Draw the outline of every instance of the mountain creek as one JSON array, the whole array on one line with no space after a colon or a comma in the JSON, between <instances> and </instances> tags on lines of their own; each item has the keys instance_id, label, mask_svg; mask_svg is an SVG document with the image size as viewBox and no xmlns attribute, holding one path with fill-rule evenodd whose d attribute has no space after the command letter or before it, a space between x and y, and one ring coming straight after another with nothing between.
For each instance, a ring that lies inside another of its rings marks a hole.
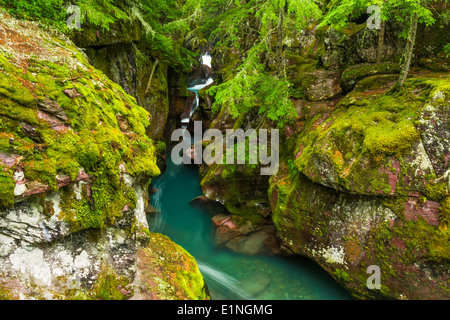
<instances>
[{"instance_id":1,"label":"mountain creek","mask_svg":"<svg viewBox=\"0 0 450 320\"><path fill-rule=\"evenodd\" d=\"M152 182L153 187L158 191L152 195L152 205L161 212L149 216L149 227L151 232L158 232L168 236L194 256L204 277L213 300L229 299L234 300L247 299L268 300L316 300L351 299L350 295L327 273L314 262L306 258L286 258L274 255L250 255L234 252L228 249L215 247L212 234L214 231L210 213L204 208L194 206L189 202L202 194L199 184L198 169L194 166L181 164L176 166L168 156L166 171Z\"/></svg>"}]
</instances>

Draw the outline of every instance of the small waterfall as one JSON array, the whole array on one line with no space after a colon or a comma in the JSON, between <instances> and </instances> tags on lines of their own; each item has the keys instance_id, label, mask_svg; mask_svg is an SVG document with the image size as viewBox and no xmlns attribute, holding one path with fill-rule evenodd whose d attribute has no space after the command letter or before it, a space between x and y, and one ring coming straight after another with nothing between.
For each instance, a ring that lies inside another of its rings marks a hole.
<instances>
[{"instance_id":1,"label":"small waterfall","mask_svg":"<svg viewBox=\"0 0 450 320\"><path fill-rule=\"evenodd\" d=\"M205 79L206 81L205 83L196 85L188 88L188 91L195 93L196 97L190 111L190 116L192 116L195 111L198 107L200 102L198 91L208 86L214 82L213 78L208 78L210 79ZM207 54L202 55L201 60L202 58L202 63L210 68L211 68L211 64L212 58L209 54L210 53L205 53ZM188 120L187 118L182 120L182 123L189 123L189 118Z\"/></svg>"},{"instance_id":2,"label":"small waterfall","mask_svg":"<svg viewBox=\"0 0 450 320\"><path fill-rule=\"evenodd\" d=\"M191 117L197 108L198 108L199 104L199 96L197 91L194 91L194 92L196 96L194 103L191 109L190 115Z\"/></svg>"},{"instance_id":3,"label":"small waterfall","mask_svg":"<svg viewBox=\"0 0 450 320\"><path fill-rule=\"evenodd\" d=\"M162 233L165 227L166 223L166 216L163 211L163 206L161 202L161 197L164 187L164 183L159 186L160 190L151 196L152 205L160 212L153 213L147 216L147 220L149 225L149 231L152 232L157 232Z\"/></svg>"},{"instance_id":4,"label":"small waterfall","mask_svg":"<svg viewBox=\"0 0 450 320\"><path fill-rule=\"evenodd\" d=\"M207 53L202 56L202 62L205 66L206 65L211 68L211 64L212 58L208 52L205 52Z\"/></svg>"},{"instance_id":5,"label":"small waterfall","mask_svg":"<svg viewBox=\"0 0 450 320\"><path fill-rule=\"evenodd\" d=\"M204 263L198 260L197 263L201 272L204 277L206 282L213 282L228 295L237 296L238 299L247 300L253 300L253 298L248 294L239 286L238 281L231 276L219 270L215 269Z\"/></svg>"},{"instance_id":6,"label":"small waterfall","mask_svg":"<svg viewBox=\"0 0 450 320\"><path fill-rule=\"evenodd\" d=\"M205 87L213 83L213 78L208 78L204 84L199 84L192 87L189 87L188 90L193 92L197 92L204 88Z\"/></svg>"}]
</instances>

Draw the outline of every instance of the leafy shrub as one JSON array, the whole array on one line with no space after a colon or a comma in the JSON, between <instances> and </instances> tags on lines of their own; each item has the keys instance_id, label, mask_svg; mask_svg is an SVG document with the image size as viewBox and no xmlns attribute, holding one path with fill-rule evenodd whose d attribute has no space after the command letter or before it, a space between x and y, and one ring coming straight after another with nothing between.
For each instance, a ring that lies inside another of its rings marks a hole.
<instances>
[{"instance_id":1,"label":"leafy shrub","mask_svg":"<svg viewBox=\"0 0 450 320\"><path fill-rule=\"evenodd\" d=\"M35 0L31 1L25 0L0 0L0 6L6 9L11 14L17 17L32 20L39 20L48 25L51 25L60 28L64 27L65 23L64 24L66 13L63 7L64 3L64 0Z\"/></svg>"}]
</instances>

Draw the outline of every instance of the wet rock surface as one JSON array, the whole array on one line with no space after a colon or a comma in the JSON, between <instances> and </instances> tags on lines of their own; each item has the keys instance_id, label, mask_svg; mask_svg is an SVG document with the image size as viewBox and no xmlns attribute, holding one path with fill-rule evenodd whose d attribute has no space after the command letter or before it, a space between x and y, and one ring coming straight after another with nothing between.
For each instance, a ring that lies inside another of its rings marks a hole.
<instances>
[{"instance_id":1,"label":"wet rock surface","mask_svg":"<svg viewBox=\"0 0 450 320\"><path fill-rule=\"evenodd\" d=\"M273 225L260 225L253 227L250 221L241 221L241 219L236 219L239 221L239 225L234 221L232 215L222 214L217 214L212 219L213 224L215 225L214 238L215 243L217 246L226 247L235 252L252 255L261 254L275 254L279 253L279 243Z\"/></svg>"}]
</instances>

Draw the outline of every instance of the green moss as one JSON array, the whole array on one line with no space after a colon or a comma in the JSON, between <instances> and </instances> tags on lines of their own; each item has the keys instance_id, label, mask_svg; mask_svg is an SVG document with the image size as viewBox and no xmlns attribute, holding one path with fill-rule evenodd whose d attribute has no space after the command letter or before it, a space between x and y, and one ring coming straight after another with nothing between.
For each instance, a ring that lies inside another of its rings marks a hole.
<instances>
[{"instance_id":1,"label":"green moss","mask_svg":"<svg viewBox=\"0 0 450 320\"><path fill-rule=\"evenodd\" d=\"M77 209L76 216L76 221L78 225L78 228L73 228L74 230L78 229L82 230L91 228L98 229L102 228L104 225L103 217L100 215L100 211L92 210L90 203L85 199L81 204L79 204Z\"/></svg>"},{"instance_id":2,"label":"green moss","mask_svg":"<svg viewBox=\"0 0 450 320\"><path fill-rule=\"evenodd\" d=\"M232 170L231 170L224 166L224 167L221 174L221 179L225 179L223 180L230 178L232 175Z\"/></svg>"},{"instance_id":3,"label":"green moss","mask_svg":"<svg viewBox=\"0 0 450 320\"><path fill-rule=\"evenodd\" d=\"M10 140L13 136L13 135L3 132L1 133L0 134L0 152L9 152L9 151L11 147Z\"/></svg>"},{"instance_id":4,"label":"green moss","mask_svg":"<svg viewBox=\"0 0 450 320\"><path fill-rule=\"evenodd\" d=\"M388 87L393 85L398 79L398 75L377 75L375 76L371 76L363 79L359 81L355 87L355 91L363 91L380 90L384 90Z\"/></svg>"},{"instance_id":5,"label":"green moss","mask_svg":"<svg viewBox=\"0 0 450 320\"><path fill-rule=\"evenodd\" d=\"M390 62L382 62L384 63L372 64L369 63L361 64L350 67L344 71L341 77L341 85L343 90L347 92L352 90L358 81L367 77L380 74L396 74L400 72L400 68L398 64Z\"/></svg>"},{"instance_id":6,"label":"green moss","mask_svg":"<svg viewBox=\"0 0 450 320\"><path fill-rule=\"evenodd\" d=\"M100 156L100 151L98 145L93 141L86 141L80 148L76 155L79 163L81 165L88 170L89 170L93 169L96 164L98 163Z\"/></svg>"},{"instance_id":7,"label":"green moss","mask_svg":"<svg viewBox=\"0 0 450 320\"><path fill-rule=\"evenodd\" d=\"M294 87L298 88L306 86L304 77L305 73L315 70L318 64L318 61L312 58L311 59L312 53L309 55L307 57L301 54L297 54L289 51L286 51L285 55L290 64L288 65L287 69L287 73L291 75ZM313 43L311 48L314 48L315 43Z\"/></svg>"},{"instance_id":8,"label":"green moss","mask_svg":"<svg viewBox=\"0 0 450 320\"><path fill-rule=\"evenodd\" d=\"M156 144L156 151L160 154L165 154L166 150L166 143L163 141L157 141Z\"/></svg>"},{"instance_id":9,"label":"green moss","mask_svg":"<svg viewBox=\"0 0 450 320\"><path fill-rule=\"evenodd\" d=\"M304 131L298 135L296 144L297 156L295 162L296 167L314 181L321 181L324 174L317 166L318 159L330 168L328 172L340 186L364 193L371 192L381 192L389 194L394 186L390 185L390 179L386 170L398 176L398 182L407 172L399 172L394 168L390 159L397 159L401 163L403 159L420 139L420 133L416 126L425 101L430 101L435 92L447 92L446 78L432 78L421 77L407 80L404 92L396 94L373 92L353 92L349 94L340 102L335 111L326 117L320 113L306 122ZM382 173L378 169L382 163L387 167ZM401 186L397 186L396 192L401 190Z\"/></svg>"},{"instance_id":10,"label":"green moss","mask_svg":"<svg viewBox=\"0 0 450 320\"><path fill-rule=\"evenodd\" d=\"M148 291L155 292L160 298L169 300L182 299L202 300L210 298L205 282L194 257L181 247L170 240L167 236L159 234L151 233L150 236L149 246L142 251L146 254L141 256L147 268L151 268L151 270L155 270L152 275L152 282L157 284Z\"/></svg>"},{"instance_id":11,"label":"green moss","mask_svg":"<svg viewBox=\"0 0 450 320\"><path fill-rule=\"evenodd\" d=\"M322 214L330 209L326 207L334 195L327 190L323 190L299 173L292 177L286 167L286 175L282 177L277 177L276 182L271 184L268 193L272 209L272 219L278 233L291 246L290 249L297 253L303 253L300 249L304 243L291 241L298 238L299 234L310 235L320 241L327 239L330 236L329 223L330 216ZM320 201L310 197L310 193L321 199Z\"/></svg>"},{"instance_id":12,"label":"green moss","mask_svg":"<svg viewBox=\"0 0 450 320\"><path fill-rule=\"evenodd\" d=\"M403 263L408 264L414 263L417 259L417 253L423 254L425 260L431 263L445 264L449 264L450 250L450 233L448 227L450 212L450 197L441 200L441 205L439 209L439 226L430 225L422 216L418 217L417 221L411 220L406 220L404 212L406 202L410 199L407 197L396 197L394 198L383 198L383 204L393 210L402 222L400 227L389 228L389 237L381 233L378 236L378 242L384 244L380 246L377 254L384 255L388 254L388 251L392 251L392 247L389 240L395 237L405 240L405 249L400 258ZM389 259L381 259L386 261Z\"/></svg>"},{"instance_id":13,"label":"green moss","mask_svg":"<svg viewBox=\"0 0 450 320\"><path fill-rule=\"evenodd\" d=\"M339 282L345 283L349 284L353 282L352 280L353 280L348 274L347 272L342 269L335 269L335 271L331 274L336 278L337 278Z\"/></svg>"},{"instance_id":14,"label":"green moss","mask_svg":"<svg viewBox=\"0 0 450 320\"><path fill-rule=\"evenodd\" d=\"M21 105L28 107L32 107L36 105L35 99L31 93L30 90L23 86L20 80L23 75L23 71L20 69L14 67L8 60L5 56L0 55L0 70L4 70L0 79L0 94Z\"/></svg>"},{"instance_id":15,"label":"green moss","mask_svg":"<svg viewBox=\"0 0 450 320\"><path fill-rule=\"evenodd\" d=\"M446 198L441 201L441 203L439 215L439 220L442 225L448 227L450 223L450 196L447 196Z\"/></svg>"},{"instance_id":16,"label":"green moss","mask_svg":"<svg viewBox=\"0 0 450 320\"><path fill-rule=\"evenodd\" d=\"M433 183L431 182L425 186L425 194L429 199L437 201L438 201L449 195L448 189L448 186L446 182L437 183Z\"/></svg>"},{"instance_id":17,"label":"green moss","mask_svg":"<svg viewBox=\"0 0 450 320\"><path fill-rule=\"evenodd\" d=\"M395 229L395 235L405 240L406 250L402 257L405 263L414 263L416 254L418 252L424 252L427 261L441 264L450 265L450 230L445 226L441 227L431 226L421 217L416 221L404 221L403 227Z\"/></svg>"},{"instance_id":18,"label":"green moss","mask_svg":"<svg viewBox=\"0 0 450 320\"><path fill-rule=\"evenodd\" d=\"M69 176L73 183L82 169L90 176L89 192L84 185L82 200L76 200L70 194L70 185L62 190L61 217L72 224L75 231L90 228L101 228L113 222L121 213L124 206L134 208L136 201L134 190L123 183L119 166L123 164L129 175L150 178L161 173L156 165L156 152L151 139L147 136L146 132L151 132L149 113L136 104L136 99L126 94L122 88L105 77L103 73L93 68L81 54L75 54L80 60L72 64L31 58L27 61L28 67L26 72L15 66L13 58L0 53L0 69L4 75L0 80L0 126L2 133L0 137L0 151L8 154L14 153L21 157L21 166L27 179L45 184L52 190L58 189L57 176ZM68 117L68 121L62 121L49 114L51 122L38 117L37 102L51 100L61 108ZM14 166L9 173L3 173L0 182L1 205L12 205L14 200L14 182L11 177L16 167ZM69 58L61 49L61 58L56 53L52 61L64 61ZM76 97L69 97L64 91L70 89L79 93ZM33 137L21 127L25 124L33 129ZM127 126L123 133L119 119ZM9 138L14 138L13 144L9 143ZM68 44L61 44L62 49Z\"/></svg>"},{"instance_id":19,"label":"green moss","mask_svg":"<svg viewBox=\"0 0 450 320\"><path fill-rule=\"evenodd\" d=\"M111 270L105 268L98 274L97 280L93 289L92 288L94 298L104 300L126 300L130 294L125 294L119 289L125 289L129 283L129 279L126 277L120 276Z\"/></svg>"},{"instance_id":20,"label":"green moss","mask_svg":"<svg viewBox=\"0 0 450 320\"><path fill-rule=\"evenodd\" d=\"M0 207L10 207L14 205L14 191L15 183L13 179L12 178L12 174L8 172L0 172Z\"/></svg>"},{"instance_id":21,"label":"green moss","mask_svg":"<svg viewBox=\"0 0 450 320\"><path fill-rule=\"evenodd\" d=\"M371 119L375 123L378 121L377 125L366 128L364 136L363 146L371 153L372 157L378 157L381 155L403 154L411 149L413 144L420 139L420 134L411 121L406 119L397 123L391 121L380 115L380 118Z\"/></svg>"}]
</instances>

